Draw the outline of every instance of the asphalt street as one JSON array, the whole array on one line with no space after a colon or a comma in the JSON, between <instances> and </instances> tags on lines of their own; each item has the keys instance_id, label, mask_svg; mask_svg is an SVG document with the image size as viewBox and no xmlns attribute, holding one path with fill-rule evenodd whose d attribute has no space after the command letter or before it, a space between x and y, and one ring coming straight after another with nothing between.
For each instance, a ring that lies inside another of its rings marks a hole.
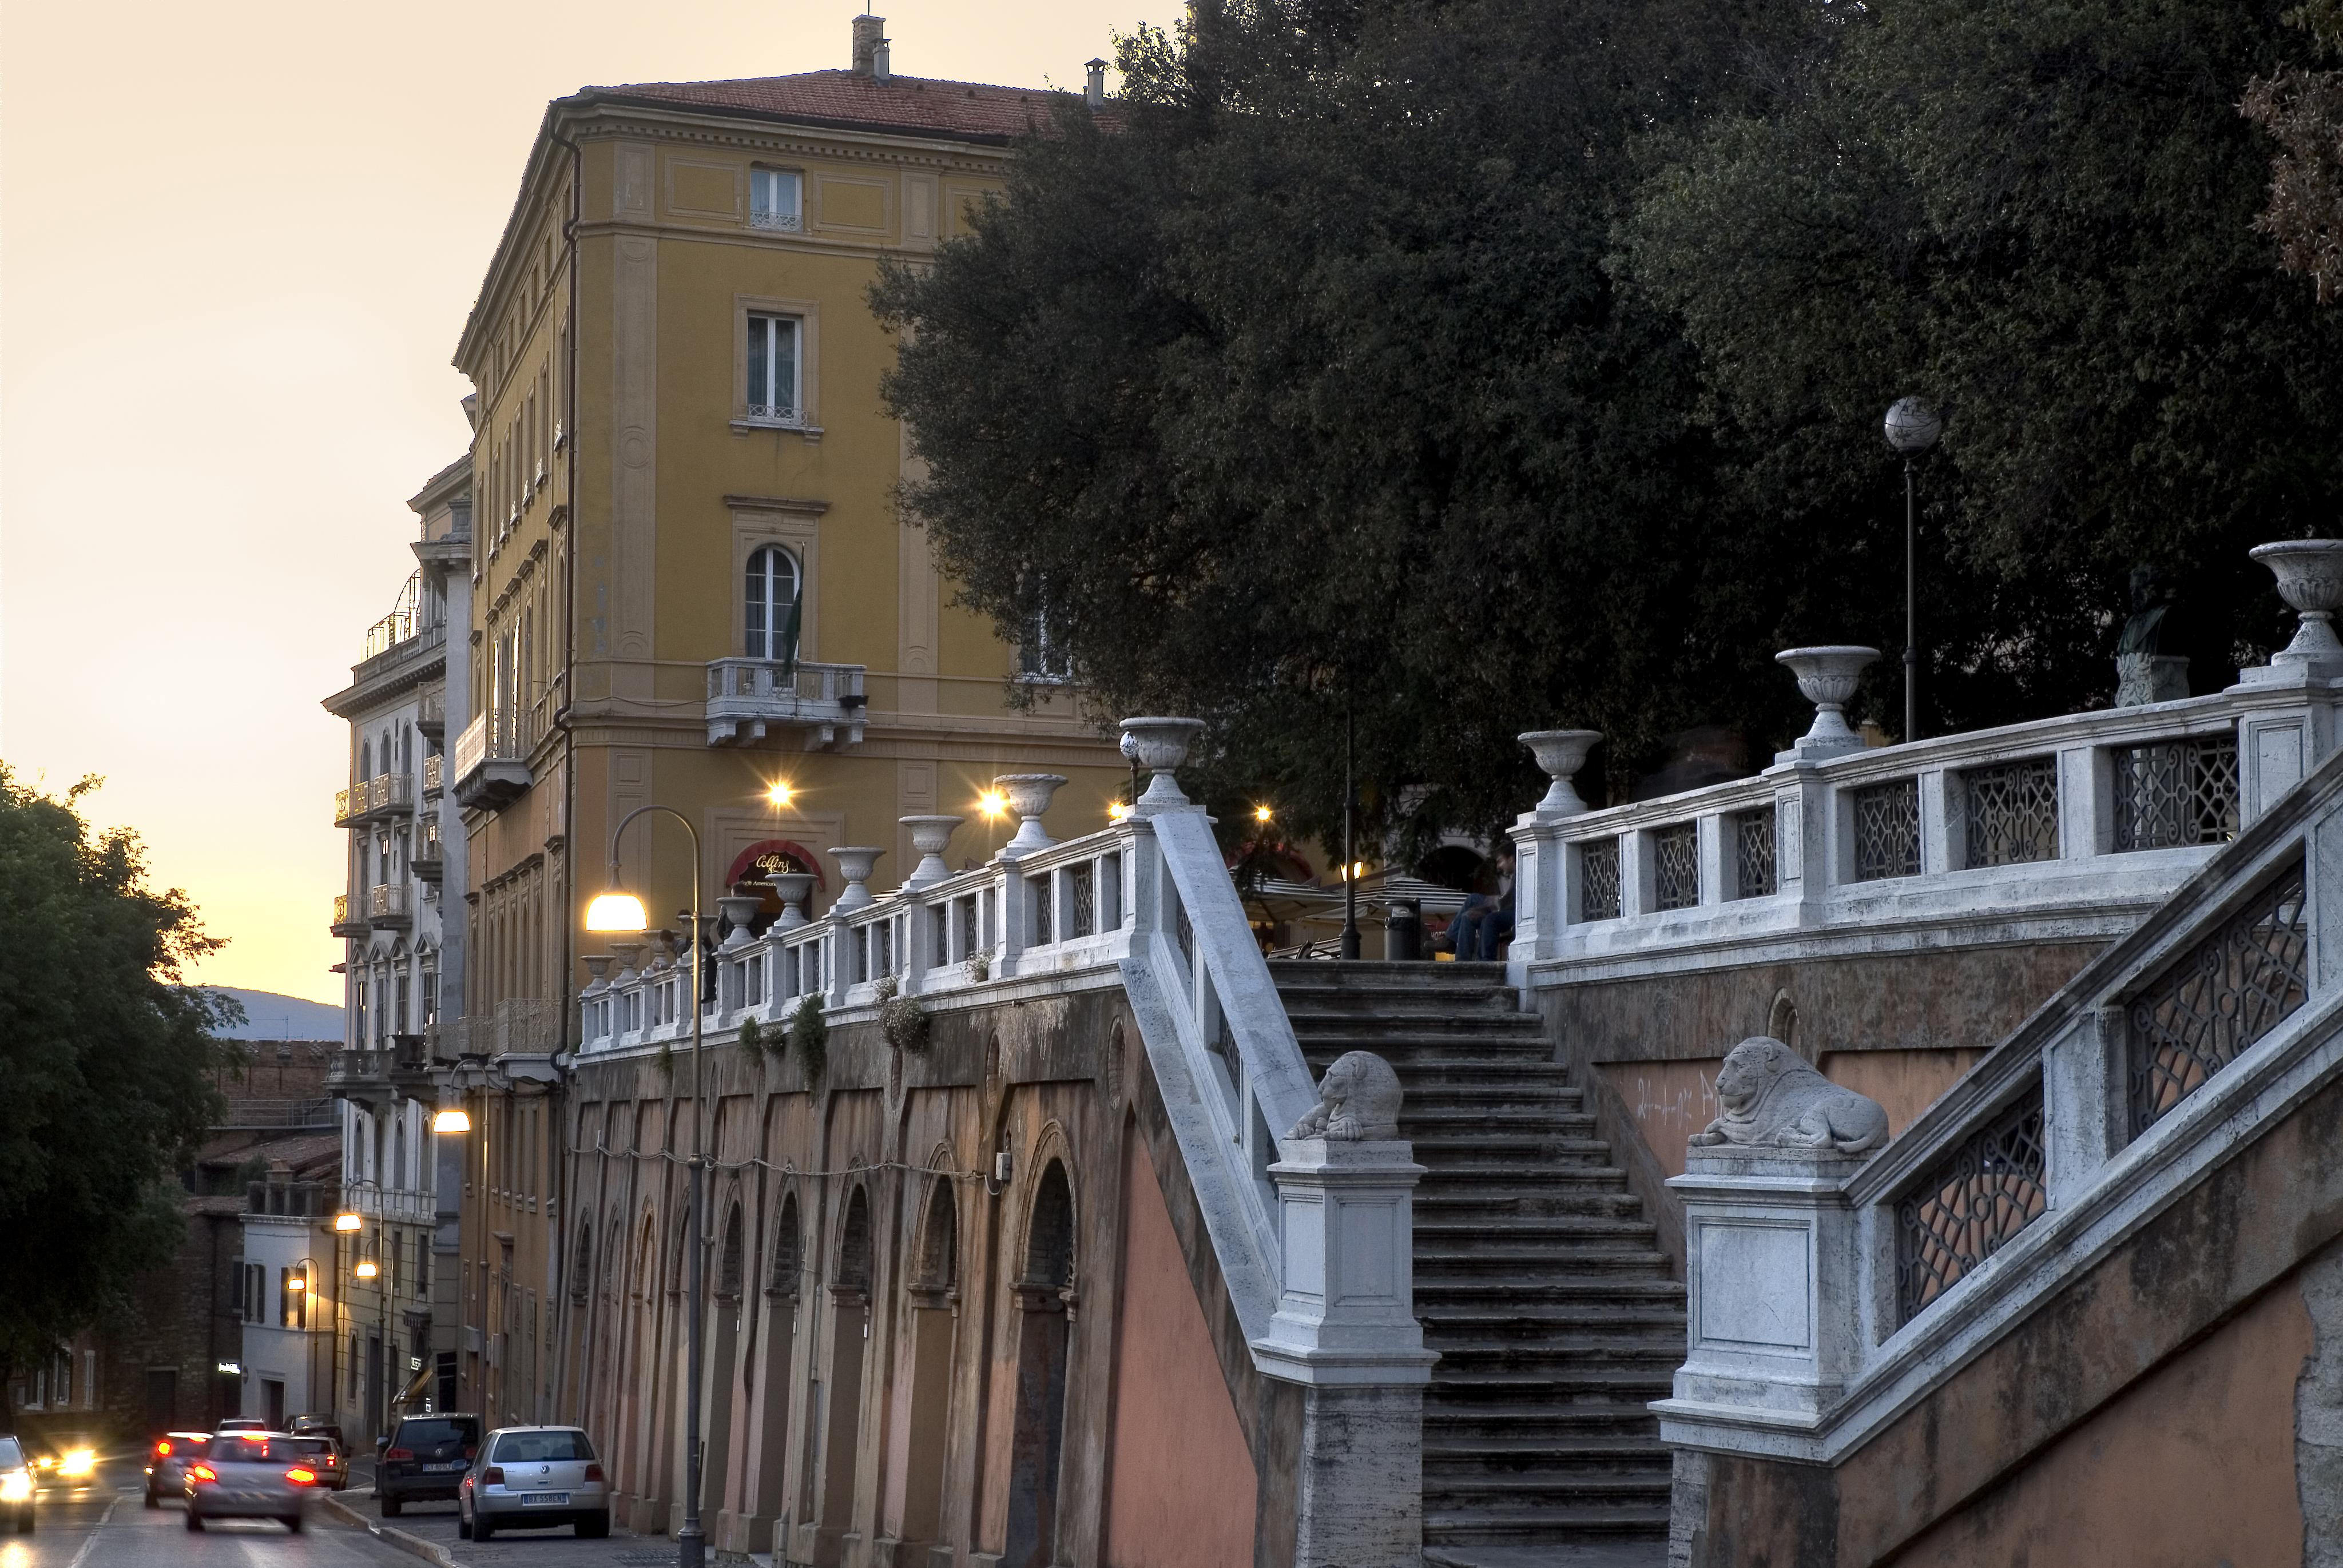
<instances>
[{"instance_id":1,"label":"asphalt street","mask_svg":"<svg viewBox=\"0 0 2343 1568\"><path fill-rule=\"evenodd\" d=\"M36 1530L28 1535L0 1529L0 1568L419 1568L418 1559L319 1513L299 1536L276 1523L216 1522L202 1534L186 1532L181 1510L174 1503L152 1511L142 1507L142 1469L136 1461L103 1463L86 1485L45 1484L36 1497Z\"/></svg>"}]
</instances>

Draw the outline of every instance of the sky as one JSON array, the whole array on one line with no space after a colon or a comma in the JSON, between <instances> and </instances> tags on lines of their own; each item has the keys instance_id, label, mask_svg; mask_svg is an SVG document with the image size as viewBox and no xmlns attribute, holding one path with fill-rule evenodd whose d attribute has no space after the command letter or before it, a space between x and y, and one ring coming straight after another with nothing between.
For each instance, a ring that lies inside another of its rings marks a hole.
<instances>
[{"instance_id":1,"label":"sky","mask_svg":"<svg viewBox=\"0 0 2343 1568\"><path fill-rule=\"evenodd\" d=\"M452 348L510 204L546 101L586 85L759 75L846 65L852 4L420 1L384 8L260 3L82 5L0 2L0 760L55 791L90 773L106 780L84 809L98 827L132 826L146 843L153 881L186 890L226 947L195 979L339 1003L329 902L343 888L347 833L331 827L331 797L346 781L347 728L323 710L412 568L409 497L467 443ZM1175 17L1170 0L1021 0L1012 6L890 0L883 7L898 74L1080 89L1085 62L1137 24Z\"/></svg>"}]
</instances>

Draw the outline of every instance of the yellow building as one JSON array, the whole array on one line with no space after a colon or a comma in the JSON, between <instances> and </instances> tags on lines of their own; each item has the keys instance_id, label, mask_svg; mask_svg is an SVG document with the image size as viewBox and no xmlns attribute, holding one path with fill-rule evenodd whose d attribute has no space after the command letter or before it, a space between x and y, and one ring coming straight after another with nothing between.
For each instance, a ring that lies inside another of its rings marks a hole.
<instances>
[{"instance_id":1,"label":"yellow building","mask_svg":"<svg viewBox=\"0 0 2343 1568\"><path fill-rule=\"evenodd\" d=\"M1048 122L1065 95L891 75L880 17L854 18L852 68L733 81L589 88L550 104L455 360L472 382L474 532L468 688L450 786L464 809L469 910L458 1037L477 1131L467 1153L463 1274L466 1403L498 1419L540 1414L558 1395L535 1349L555 1332L553 1054L575 1042L583 902L604 881L611 827L638 806L671 806L698 829L707 913L728 884L795 868L818 872L813 914L841 890L836 846L884 848L875 886L892 886L914 863L905 816L966 815L945 854L953 868L984 861L1016 826L976 807L998 773L1067 774L1045 825L1061 838L1101 826L1128 774L1039 649L1011 648L954 598L894 498L914 466L904 430L881 409L878 384L895 350L865 300L882 257L919 258L963 228L967 206L999 186L1011 139ZM627 833L628 882L669 926L691 896L684 834L656 814ZM1039 687L1029 709L1009 700L1019 679Z\"/></svg>"}]
</instances>

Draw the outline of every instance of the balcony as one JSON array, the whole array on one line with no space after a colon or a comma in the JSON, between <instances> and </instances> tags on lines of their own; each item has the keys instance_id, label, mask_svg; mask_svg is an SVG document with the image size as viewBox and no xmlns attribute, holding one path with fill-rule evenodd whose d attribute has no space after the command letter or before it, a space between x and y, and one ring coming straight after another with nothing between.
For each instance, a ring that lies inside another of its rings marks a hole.
<instances>
[{"instance_id":1,"label":"balcony","mask_svg":"<svg viewBox=\"0 0 2343 1568\"><path fill-rule=\"evenodd\" d=\"M410 869L417 879L433 883L440 882L444 870L442 839L437 819L434 815L421 819L421 830L416 841Z\"/></svg>"},{"instance_id":2,"label":"balcony","mask_svg":"<svg viewBox=\"0 0 2343 1568\"><path fill-rule=\"evenodd\" d=\"M429 1086L429 1076L433 1064L423 1034L392 1034L387 1044L337 1051L329 1059L326 1087L336 1097L372 1101L387 1099L394 1089L416 1097Z\"/></svg>"},{"instance_id":3,"label":"balcony","mask_svg":"<svg viewBox=\"0 0 2343 1568\"><path fill-rule=\"evenodd\" d=\"M433 692L420 698L416 725L426 736L437 739L444 734L445 723L445 693Z\"/></svg>"},{"instance_id":4,"label":"balcony","mask_svg":"<svg viewBox=\"0 0 2343 1568\"><path fill-rule=\"evenodd\" d=\"M407 887L403 883L378 884L369 890L367 900L367 922L376 930L404 930L411 927L413 915Z\"/></svg>"},{"instance_id":5,"label":"balcony","mask_svg":"<svg viewBox=\"0 0 2343 1568\"><path fill-rule=\"evenodd\" d=\"M348 895L337 895L333 901L332 935L338 938L355 938L366 936L369 929L365 920L353 918L350 908L351 900Z\"/></svg>"},{"instance_id":6,"label":"balcony","mask_svg":"<svg viewBox=\"0 0 2343 1568\"><path fill-rule=\"evenodd\" d=\"M414 794L412 776L403 773L386 773L374 779L368 787L368 816L377 819L404 814L412 809Z\"/></svg>"},{"instance_id":7,"label":"balcony","mask_svg":"<svg viewBox=\"0 0 2343 1568\"><path fill-rule=\"evenodd\" d=\"M442 794L446 759L436 754L425 759L422 770L422 791L426 800L436 799Z\"/></svg>"},{"instance_id":8,"label":"balcony","mask_svg":"<svg viewBox=\"0 0 2343 1568\"><path fill-rule=\"evenodd\" d=\"M334 799L334 825L338 828L349 827L364 819L367 814L369 791L367 784L362 783L337 790Z\"/></svg>"},{"instance_id":9,"label":"balcony","mask_svg":"<svg viewBox=\"0 0 2343 1568\"><path fill-rule=\"evenodd\" d=\"M759 741L779 729L801 731L806 750L860 743L863 738L865 666L729 658L708 665L707 725L709 746Z\"/></svg>"},{"instance_id":10,"label":"balcony","mask_svg":"<svg viewBox=\"0 0 2343 1568\"><path fill-rule=\"evenodd\" d=\"M493 710L478 716L459 736L455 751L455 794L459 803L468 808L500 809L530 788L533 777L527 759L534 742L536 710L525 714Z\"/></svg>"}]
</instances>

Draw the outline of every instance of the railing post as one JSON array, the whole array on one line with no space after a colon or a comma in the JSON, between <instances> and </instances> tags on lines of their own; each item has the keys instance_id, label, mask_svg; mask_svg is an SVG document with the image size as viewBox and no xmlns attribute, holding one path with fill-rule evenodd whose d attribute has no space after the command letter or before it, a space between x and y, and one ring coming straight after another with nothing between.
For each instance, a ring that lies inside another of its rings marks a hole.
<instances>
[{"instance_id":1,"label":"railing post","mask_svg":"<svg viewBox=\"0 0 2343 1568\"><path fill-rule=\"evenodd\" d=\"M2044 1049L2043 1080L2047 1190L2053 1209L2072 1201L2089 1186L2102 1167L2124 1146L2127 1103L2125 1009L2116 1004L2090 1010Z\"/></svg>"},{"instance_id":2,"label":"railing post","mask_svg":"<svg viewBox=\"0 0 2343 1568\"><path fill-rule=\"evenodd\" d=\"M1966 824L1959 814L1963 803L1960 787L1946 769L1939 768L1920 771L1916 779L1922 875L1936 875L1966 866Z\"/></svg>"},{"instance_id":3,"label":"railing post","mask_svg":"<svg viewBox=\"0 0 2343 1568\"><path fill-rule=\"evenodd\" d=\"M996 858L995 864L1000 869L999 929L996 932L998 955L993 970L994 978L1009 978L1018 973L1019 962L1026 946L1025 932L1029 920L1026 883L1019 867L1018 859L1003 854Z\"/></svg>"},{"instance_id":4,"label":"railing post","mask_svg":"<svg viewBox=\"0 0 2343 1568\"><path fill-rule=\"evenodd\" d=\"M1655 905L1655 880L1654 853L1654 834L1646 829L1633 829L1619 835L1620 916L1624 920L1652 912Z\"/></svg>"},{"instance_id":5,"label":"railing post","mask_svg":"<svg viewBox=\"0 0 2343 1568\"><path fill-rule=\"evenodd\" d=\"M1794 895L1805 901L1820 901L1832 882L1832 865L1838 849L1831 792L1813 763L1793 762L1766 770L1775 780L1775 893Z\"/></svg>"},{"instance_id":6,"label":"railing post","mask_svg":"<svg viewBox=\"0 0 2343 1568\"><path fill-rule=\"evenodd\" d=\"M1702 907L1718 906L1729 900L1736 890L1729 886L1734 863L1726 845L1728 819L1720 812L1703 813L1695 820L1698 904Z\"/></svg>"},{"instance_id":7,"label":"railing post","mask_svg":"<svg viewBox=\"0 0 2343 1568\"><path fill-rule=\"evenodd\" d=\"M2060 855L2062 859L2081 859L2112 852L2114 840L2114 763L2107 747L2092 745L2063 749L2056 753Z\"/></svg>"}]
</instances>

